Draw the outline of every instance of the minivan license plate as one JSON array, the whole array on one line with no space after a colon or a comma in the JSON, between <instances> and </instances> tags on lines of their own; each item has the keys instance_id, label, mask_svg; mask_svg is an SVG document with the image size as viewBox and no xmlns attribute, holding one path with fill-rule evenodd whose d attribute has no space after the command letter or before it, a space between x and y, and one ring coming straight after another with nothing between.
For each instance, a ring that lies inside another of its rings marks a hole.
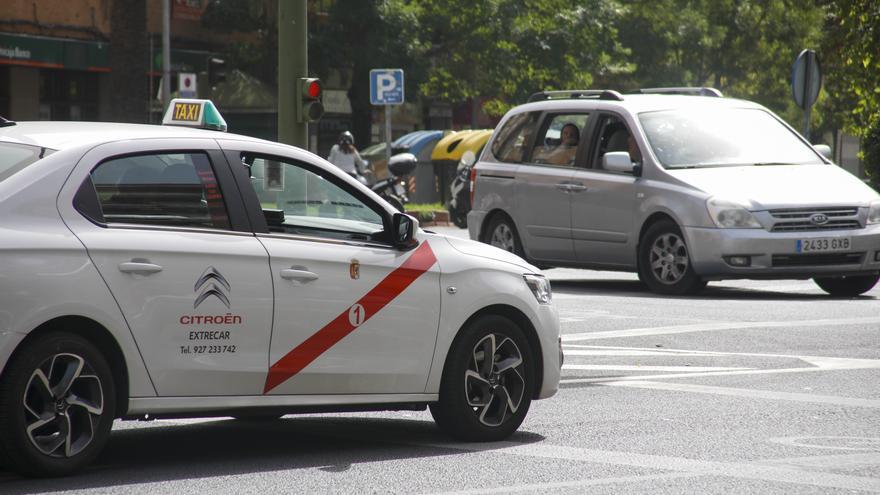
<instances>
[{"instance_id":1,"label":"minivan license plate","mask_svg":"<svg viewBox=\"0 0 880 495\"><path fill-rule=\"evenodd\" d=\"M851 249L851 238L847 237L837 237L833 238L819 238L796 240L796 252L801 253L822 252L845 251Z\"/></svg>"}]
</instances>

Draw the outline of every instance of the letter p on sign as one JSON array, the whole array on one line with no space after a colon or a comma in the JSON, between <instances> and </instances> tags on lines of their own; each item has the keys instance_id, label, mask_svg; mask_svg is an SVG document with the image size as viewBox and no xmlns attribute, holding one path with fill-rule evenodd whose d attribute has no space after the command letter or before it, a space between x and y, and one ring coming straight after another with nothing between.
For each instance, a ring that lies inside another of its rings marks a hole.
<instances>
[{"instance_id":1,"label":"letter p on sign","mask_svg":"<svg viewBox=\"0 0 880 495\"><path fill-rule=\"evenodd\" d=\"M370 90L371 104L376 105L391 105L402 104L404 101L404 81L402 69L375 69L370 71Z\"/></svg>"}]
</instances>

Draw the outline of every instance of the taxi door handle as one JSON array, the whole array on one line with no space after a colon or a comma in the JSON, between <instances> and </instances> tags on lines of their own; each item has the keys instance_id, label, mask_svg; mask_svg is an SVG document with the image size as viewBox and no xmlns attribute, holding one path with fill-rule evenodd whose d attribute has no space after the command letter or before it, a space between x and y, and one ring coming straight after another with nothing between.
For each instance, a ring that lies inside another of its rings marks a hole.
<instances>
[{"instance_id":1,"label":"taxi door handle","mask_svg":"<svg viewBox=\"0 0 880 495\"><path fill-rule=\"evenodd\" d=\"M317 274L307 270L290 268L291 269L281 269L280 274L281 278L288 280L296 280L304 282L307 282L315 280L319 278Z\"/></svg>"},{"instance_id":2,"label":"taxi door handle","mask_svg":"<svg viewBox=\"0 0 880 495\"><path fill-rule=\"evenodd\" d=\"M119 271L126 273L149 274L160 272L163 270L162 266L148 262L147 260L142 261L140 260L132 260L128 262L123 262L118 265Z\"/></svg>"}]
</instances>

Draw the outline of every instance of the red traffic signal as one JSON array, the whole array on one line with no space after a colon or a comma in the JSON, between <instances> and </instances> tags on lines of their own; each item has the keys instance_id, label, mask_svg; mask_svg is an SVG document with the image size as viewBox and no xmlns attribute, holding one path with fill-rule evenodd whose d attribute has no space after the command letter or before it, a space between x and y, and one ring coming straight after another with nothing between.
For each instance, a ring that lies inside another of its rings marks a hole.
<instances>
[{"instance_id":1,"label":"red traffic signal","mask_svg":"<svg viewBox=\"0 0 880 495\"><path fill-rule=\"evenodd\" d=\"M314 121L320 119L324 112L323 105L321 101L321 97L323 92L323 86L319 78L299 78L297 81L299 97L297 104L297 122L304 122Z\"/></svg>"}]
</instances>

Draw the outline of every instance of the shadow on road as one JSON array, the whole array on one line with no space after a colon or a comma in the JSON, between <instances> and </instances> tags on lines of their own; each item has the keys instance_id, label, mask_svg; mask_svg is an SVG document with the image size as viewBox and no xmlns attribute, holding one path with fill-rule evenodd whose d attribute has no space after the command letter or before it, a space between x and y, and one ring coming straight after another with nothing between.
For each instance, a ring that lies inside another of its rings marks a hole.
<instances>
[{"instance_id":1,"label":"shadow on road","mask_svg":"<svg viewBox=\"0 0 880 495\"><path fill-rule=\"evenodd\" d=\"M337 417L288 417L276 420L237 420L227 419L182 425L157 422L147 427L114 430L104 451L94 464L75 477L52 479L28 479L0 470L0 493L11 495L94 489L135 484L296 469L316 469L332 473L343 473L358 463L460 454L461 450L443 446L453 442L438 430L433 422L415 420ZM517 432L509 440L518 443L531 443L543 441L545 437L527 432Z\"/></svg>"},{"instance_id":2,"label":"shadow on road","mask_svg":"<svg viewBox=\"0 0 880 495\"><path fill-rule=\"evenodd\" d=\"M671 296L652 293L645 285L638 281L630 280L564 279L551 281L554 293L574 295L585 294L628 296L626 297L681 299L692 300L754 300L758 299L767 301L804 300L875 300L879 298L869 294L851 298L847 297L833 297L823 293L782 292L757 288L734 287L721 285L723 282L710 283L700 292L694 295L678 296Z\"/></svg>"}]
</instances>

